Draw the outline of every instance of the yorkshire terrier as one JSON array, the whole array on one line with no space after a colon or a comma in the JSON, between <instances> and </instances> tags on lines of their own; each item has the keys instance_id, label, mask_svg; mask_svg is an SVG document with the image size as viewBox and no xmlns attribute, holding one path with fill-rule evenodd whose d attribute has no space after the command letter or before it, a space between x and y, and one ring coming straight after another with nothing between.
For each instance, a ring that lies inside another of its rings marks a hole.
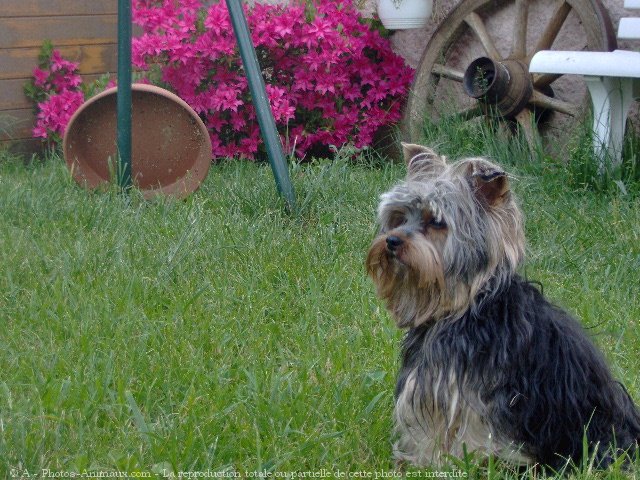
<instances>
[{"instance_id":1,"label":"yorkshire terrier","mask_svg":"<svg viewBox=\"0 0 640 480\"><path fill-rule=\"evenodd\" d=\"M640 414L623 385L614 379L603 357L574 318L545 299L537 287L516 273L523 260L525 245L522 216L510 188L507 174L498 166L483 158L468 158L451 163L430 149L419 145L402 144L408 171L406 180L382 195L378 210L380 233L372 243L366 262L368 272L398 327L407 330L402 346L401 365L396 387L394 417L397 440L393 449L397 463L421 466L442 464L448 455L460 457L473 451L521 465L542 464L558 470L571 462L579 464L587 452L604 468L620 453L634 454L640 441Z\"/></svg>"}]
</instances>

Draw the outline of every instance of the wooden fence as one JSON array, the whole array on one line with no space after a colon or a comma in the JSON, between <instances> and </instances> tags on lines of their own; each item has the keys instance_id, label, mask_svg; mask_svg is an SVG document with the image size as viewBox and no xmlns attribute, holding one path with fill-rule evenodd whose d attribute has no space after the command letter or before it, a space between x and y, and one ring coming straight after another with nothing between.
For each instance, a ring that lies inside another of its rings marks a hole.
<instances>
[{"instance_id":1,"label":"wooden fence","mask_svg":"<svg viewBox=\"0 0 640 480\"><path fill-rule=\"evenodd\" d=\"M50 40L66 59L80 63L80 72L86 80L92 80L106 72L116 73L117 0L0 0L0 149L8 144L13 151L32 152L39 150L40 142L30 137L34 122L33 106L23 92L23 86L31 77L33 69L37 66L38 56L44 40Z\"/></svg>"}]
</instances>

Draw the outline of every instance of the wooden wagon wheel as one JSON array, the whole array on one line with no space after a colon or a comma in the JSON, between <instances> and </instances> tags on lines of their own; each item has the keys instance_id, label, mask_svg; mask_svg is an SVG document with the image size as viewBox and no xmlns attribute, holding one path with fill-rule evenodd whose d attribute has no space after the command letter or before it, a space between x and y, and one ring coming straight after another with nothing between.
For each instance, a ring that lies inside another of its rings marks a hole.
<instances>
[{"instance_id":1,"label":"wooden wagon wheel","mask_svg":"<svg viewBox=\"0 0 640 480\"><path fill-rule=\"evenodd\" d=\"M564 117L563 121L574 122L589 100L584 85L576 86L579 77L571 77L569 85L564 87L570 94L561 97L554 92L560 75L530 75L527 69L532 55L541 50L581 50L609 51L616 48L616 40L610 19L600 0L462 0L439 25L428 43L416 72L414 82L410 92L404 121L405 135L409 141L420 142L427 116L435 121L444 116L456 116L463 121L484 117L496 118L512 127L520 126L530 143L534 141L536 120L545 112L555 112L545 117ZM566 100L577 90L581 90L574 100Z\"/></svg>"}]
</instances>

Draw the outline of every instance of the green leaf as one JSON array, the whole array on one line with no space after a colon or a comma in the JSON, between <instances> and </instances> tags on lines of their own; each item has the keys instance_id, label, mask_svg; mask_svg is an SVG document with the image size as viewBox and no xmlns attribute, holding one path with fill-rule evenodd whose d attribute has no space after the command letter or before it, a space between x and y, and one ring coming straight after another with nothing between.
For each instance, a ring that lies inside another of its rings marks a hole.
<instances>
[{"instance_id":1,"label":"green leaf","mask_svg":"<svg viewBox=\"0 0 640 480\"><path fill-rule=\"evenodd\" d=\"M46 39L43 43L41 50L38 57L39 66L43 69L48 69L50 65L50 61L54 48L53 44L50 40Z\"/></svg>"},{"instance_id":2,"label":"green leaf","mask_svg":"<svg viewBox=\"0 0 640 480\"><path fill-rule=\"evenodd\" d=\"M362 416L365 417L369 416L373 410L380 400L387 392L388 391L384 390L376 395L370 402L364 410Z\"/></svg>"},{"instance_id":3,"label":"green leaf","mask_svg":"<svg viewBox=\"0 0 640 480\"><path fill-rule=\"evenodd\" d=\"M146 440L149 441L149 435L151 431L146 422L139 407L138 406L131 392L128 389L125 393L125 397L130 408L132 413L134 423L136 427Z\"/></svg>"}]
</instances>

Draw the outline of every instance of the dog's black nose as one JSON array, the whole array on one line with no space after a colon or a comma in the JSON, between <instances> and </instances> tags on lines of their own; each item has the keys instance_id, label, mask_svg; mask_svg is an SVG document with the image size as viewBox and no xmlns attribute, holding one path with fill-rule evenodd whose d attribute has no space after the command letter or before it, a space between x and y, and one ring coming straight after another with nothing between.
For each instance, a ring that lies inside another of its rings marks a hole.
<instances>
[{"instance_id":1,"label":"dog's black nose","mask_svg":"<svg viewBox=\"0 0 640 480\"><path fill-rule=\"evenodd\" d=\"M387 247L389 251L394 251L404 243L404 242L400 237L393 235L391 235L386 238Z\"/></svg>"}]
</instances>

